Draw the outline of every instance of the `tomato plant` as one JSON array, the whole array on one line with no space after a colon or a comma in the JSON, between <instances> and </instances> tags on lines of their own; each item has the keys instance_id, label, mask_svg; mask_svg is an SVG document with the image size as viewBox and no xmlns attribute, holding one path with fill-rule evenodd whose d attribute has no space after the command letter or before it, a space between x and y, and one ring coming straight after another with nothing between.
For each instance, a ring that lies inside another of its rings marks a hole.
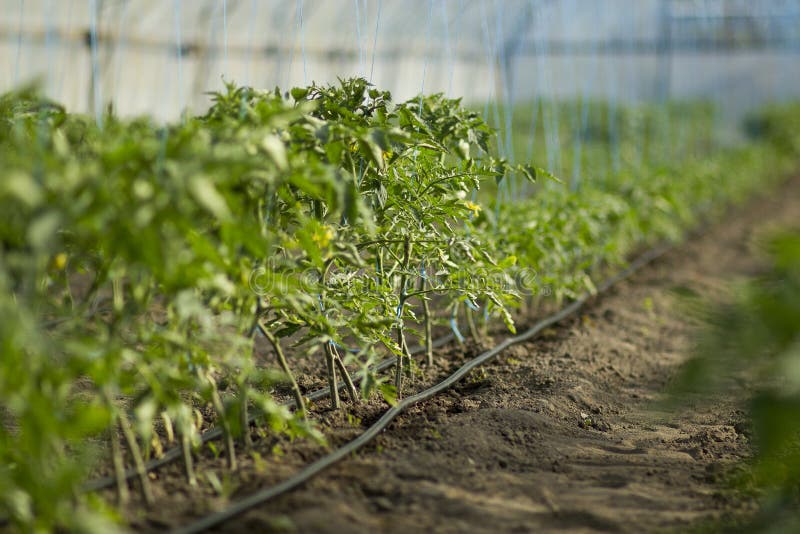
<instances>
[{"instance_id":1,"label":"tomato plant","mask_svg":"<svg viewBox=\"0 0 800 534\"><path fill-rule=\"evenodd\" d=\"M410 338L420 338L426 346L426 363L431 364L434 326L466 322L474 339L482 339L481 328L497 317L514 332L514 308L551 290L559 300L593 289L593 277L653 240L679 237L704 210L744 197L797 158L796 147L765 137L752 145L690 160L625 171L572 189L550 180L533 194L500 204L497 185L551 176L531 163L515 165L497 156L492 128L459 101L432 94L400 103L360 78L333 85L266 91L228 84L204 115L163 127L146 118L123 120L108 113L102 128L27 89L0 97L0 158L4 163L0 185L0 349L0 511L19 527L104 531L107 516L91 513L103 504L79 493L80 486L99 457L109 457L123 502L128 492L122 474L127 464L137 468L144 500L153 500L143 462L174 442L181 448L188 484L198 484L192 461L201 428L213 423L223 430L227 466L237 468L236 448L251 446L250 422L292 435L323 439L310 420L293 370L299 353L316 358L330 389L332 407L341 407L336 381L343 378L351 403L379 391L390 401L400 395L410 362ZM393 380L373 372L368 364L387 351L398 359ZM270 392L279 381L288 384L297 403L295 412L278 404ZM254 356L256 336L263 336L272 348L277 373ZM358 391L352 372L365 375Z\"/></svg>"}]
</instances>

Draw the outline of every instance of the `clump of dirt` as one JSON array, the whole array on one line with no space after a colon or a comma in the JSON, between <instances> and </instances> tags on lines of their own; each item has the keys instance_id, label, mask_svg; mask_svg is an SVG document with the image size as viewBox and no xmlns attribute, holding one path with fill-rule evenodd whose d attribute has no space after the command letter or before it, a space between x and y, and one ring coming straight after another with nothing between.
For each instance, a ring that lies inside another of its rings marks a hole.
<instances>
[{"instance_id":1,"label":"clump of dirt","mask_svg":"<svg viewBox=\"0 0 800 534\"><path fill-rule=\"evenodd\" d=\"M754 243L765 224L792 223L800 208L800 180L792 180L776 197L755 201L592 302L580 315L551 329L532 342L510 348L492 364L476 371L457 387L410 410L366 448L295 491L267 503L220 527L223 531L351 532L636 532L678 529L727 514L731 506L718 485L729 466L751 455L748 424L738 398L725 398L671 415L654 410L654 404L689 352L697 322L681 308L675 293L688 289L711 301L724 298L732 279L754 273L760 266ZM288 477L325 450L312 444L264 440L242 463L241 471L227 479L232 499ZM160 507L133 519L138 528L157 528L190 522L191 517L222 505L226 499L207 487L188 491L175 467L159 475ZM350 439L378 417L386 405L376 399L351 411L351 416L327 413L332 446Z\"/></svg>"}]
</instances>

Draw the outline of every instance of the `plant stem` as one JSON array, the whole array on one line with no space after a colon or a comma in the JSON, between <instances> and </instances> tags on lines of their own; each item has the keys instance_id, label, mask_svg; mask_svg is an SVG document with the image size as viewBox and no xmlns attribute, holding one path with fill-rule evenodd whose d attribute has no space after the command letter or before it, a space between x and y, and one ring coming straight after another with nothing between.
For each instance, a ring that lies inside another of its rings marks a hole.
<instances>
[{"instance_id":1,"label":"plant stem","mask_svg":"<svg viewBox=\"0 0 800 534\"><path fill-rule=\"evenodd\" d=\"M519 314L524 317L527 317L530 307L530 297L523 294L519 300Z\"/></svg>"},{"instance_id":2,"label":"plant stem","mask_svg":"<svg viewBox=\"0 0 800 534\"><path fill-rule=\"evenodd\" d=\"M404 346L405 345L402 325L398 324L398 339L397 341L400 348L400 352L397 356L395 374L395 386L397 394L397 398L400 399L402 390L402 373L404 362L404 355L405 351Z\"/></svg>"},{"instance_id":3,"label":"plant stem","mask_svg":"<svg viewBox=\"0 0 800 534\"><path fill-rule=\"evenodd\" d=\"M382 247L376 247L377 274L378 280L382 280L385 276L383 255L383 251Z\"/></svg>"},{"instance_id":4,"label":"plant stem","mask_svg":"<svg viewBox=\"0 0 800 534\"><path fill-rule=\"evenodd\" d=\"M207 371L205 377L211 388L211 396L212 404L218 416L222 428L226 446L227 460L228 468L232 470L237 470L237 462L235 452L235 445L229 424L226 418L225 409L215 381Z\"/></svg>"},{"instance_id":5,"label":"plant stem","mask_svg":"<svg viewBox=\"0 0 800 534\"><path fill-rule=\"evenodd\" d=\"M433 365L433 351L432 328L432 320L428 300L423 294L420 298L423 306L423 316L425 335L425 347L426 363L429 367ZM427 283L426 279L424 277L420 277L419 289L418 294L425 290Z\"/></svg>"},{"instance_id":6,"label":"plant stem","mask_svg":"<svg viewBox=\"0 0 800 534\"><path fill-rule=\"evenodd\" d=\"M324 347L326 359L326 363L328 378L328 382L331 401L331 407L334 409L340 409L340 401L338 391L336 374L335 359L334 355L332 351L330 342L326 342Z\"/></svg>"},{"instance_id":7,"label":"plant stem","mask_svg":"<svg viewBox=\"0 0 800 534\"><path fill-rule=\"evenodd\" d=\"M279 364L284 372L289 378L297 409L304 419L306 416L307 412L303 396L289 366L286 358L278 339L259 321L258 328L272 346L275 351Z\"/></svg>"},{"instance_id":8,"label":"plant stem","mask_svg":"<svg viewBox=\"0 0 800 534\"><path fill-rule=\"evenodd\" d=\"M188 434L184 433L181 433L181 440L182 454L184 462L184 468L187 479L190 486L197 486L197 481L194 470L190 439Z\"/></svg>"},{"instance_id":9,"label":"plant stem","mask_svg":"<svg viewBox=\"0 0 800 534\"><path fill-rule=\"evenodd\" d=\"M480 322L480 327L479 325L478 331L482 340L485 340L489 334L489 328L490 318L488 315L484 315Z\"/></svg>"},{"instance_id":10,"label":"plant stem","mask_svg":"<svg viewBox=\"0 0 800 534\"><path fill-rule=\"evenodd\" d=\"M476 344L481 342L481 337L478 331L475 323L472 309L468 306L465 306L465 316L470 334Z\"/></svg>"},{"instance_id":11,"label":"plant stem","mask_svg":"<svg viewBox=\"0 0 800 534\"><path fill-rule=\"evenodd\" d=\"M338 383L336 375L336 360L337 356L331 339L324 343L324 347L328 377L328 382L331 401L331 407L334 409L339 409L341 405L338 390ZM329 271L333 264L333 259L327 261L324 268L321 273L320 278L323 291L319 296L320 300L320 311L326 314L323 303L323 299L327 286L327 278Z\"/></svg>"},{"instance_id":12,"label":"plant stem","mask_svg":"<svg viewBox=\"0 0 800 534\"><path fill-rule=\"evenodd\" d=\"M118 500L120 505L124 505L128 503L130 498L121 446L118 434L116 428L111 428L110 433L112 453L112 459L115 477Z\"/></svg>"},{"instance_id":13,"label":"plant stem","mask_svg":"<svg viewBox=\"0 0 800 534\"><path fill-rule=\"evenodd\" d=\"M353 403L358 403L359 399L358 392L338 352L334 344L331 348L334 355L334 361L344 381L348 395Z\"/></svg>"},{"instance_id":14,"label":"plant stem","mask_svg":"<svg viewBox=\"0 0 800 534\"><path fill-rule=\"evenodd\" d=\"M410 359L404 333L403 316L402 318L406 297L406 287L412 247L410 237L406 236L404 239L404 249L400 279L397 329L397 341L400 348L400 353L397 357L395 380L395 385L398 399L401 399L402 387L402 375L406 358Z\"/></svg>"},{"instance_id":15,"label":"plant stem","mask_svg":"<svg viewBox=\"0 0 800 534\"><path fill-rule=\"evenodd\" d=\"M252 437L250 433L250 424L248 412L248 402L249 398L247 386L246 384L241 384L238 389L239 393L240 411L239 409L241 432L242 430L242 440L244 448L247 452L251 449L253 444Z\"/></svg>"},{"instance_id":16,"label":"plant stem","mask_svg":"<svg viewBox=\"0 0 800 534\"><path fill-rule=\"evenodd\" d=\"M458 313L460 305L460 302L456 301L454 304L453 310L451 316L451 321L455 328L457 328ZM456 336L456 340L460 346L464 346L464 341L463 336Z\"/></svg>"},{"instance_id":17,"label":"plant stem","mask_svg":"<svg viewBox=\"0 0 800 534\"><path fill-rule=\"evenodd\" d=\"M153 505L154 499L144 460L140 448L133 430L124 410L120 410L117 416L119 427L122 432L134 461L135 468L140 482L140 486L142 497L148 507Z\"/></svg>"}]
</instances>

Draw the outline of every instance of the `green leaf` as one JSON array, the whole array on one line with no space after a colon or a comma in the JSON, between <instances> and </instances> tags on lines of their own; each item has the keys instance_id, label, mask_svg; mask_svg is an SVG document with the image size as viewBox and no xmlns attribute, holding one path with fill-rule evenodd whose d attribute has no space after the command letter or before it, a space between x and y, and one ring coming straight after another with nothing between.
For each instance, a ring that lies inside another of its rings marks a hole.
<instances>
[{"instance_id":1,"label":"green leaf","mask_svg":"<svg viewBox=\"0 0 800 534\"><path fill-rule=\"evenodd\" d=\"M510 268L516 265L517 261L517 257L514 255L507 256L497 264L499 268L505 270Z\"/></svg>"},{"instance_id":2,"label":"green leaf","mask_svg":"<svg viewBox=\"0 0 800 534\"><path fill-rule=\"evenodd\" d=\"M589 293L593 295L597 294L597 288L591 278L588 274L584 274L583 278L583 282L585 286Z\"/></svg>"},{"instance_id":3,"label":"green leaf","mask_svg":"<svg viewBox=\"0 0 800 534\"><path fill-rule=\"evenodd\" d=\"M460 157L465 160L469 159L470 155L470 144L466 141L462 139L458 141L457 146L457 150Z\"/></svg>"},{"instance_id":4,"label":"green leaf","mask_svg":"<svg viewBox=\"0 0 800 534\"><path fill-rule=\"evenodd\" d=\"M220 220L224 221L232 219L231 214L225 199L217 190L213 183L209 178L202 176L192 178L189 184L189 190L195 200L213 215Z\"/></svg>"},{"instance_id":5,"label":"green leaf","mask_svg":"<svg viewBox=\"0 0 800 534\"><path fill-rule=\"evenodd\" d=\"M135 421L137 434L141 437L148 442L153 432L153 424L157 415L158 403L153 397L149 396L138 403L135 409L135 413L136 417Z\"/></svg>"},{"instance_id":6,"label":"green leaf","mask_svg":"<svg viewBox=\"0 0 800 534\"><path fill-rule=\"evenodd\" d=\"M18 171L10 171L2 181L2 185L0 185L0 192L9 194L15 197L29 207L35 207L40 204L44 198L44 192L41 187L37 184L33 177L28 174Z\"/></svg>"},{"instance_id":7,"label":"green leaf","mask_svg":"<svg viewBox=\"0 0 800 534\"><path fill-rule=\"evenodd\" d=\"M537 176L542 176L556 183L563 184L564 182L548 171L540 167L536 167L535 170Z\"/></svg>"},{"instance_id":8,"label":"green leaf","mask_svg":"<svg viewBox=\"0 0 800 534\"><path fill-rule=\"evenodd\" d=\"M385 383L381 383L376 387L385 401L391 406L395 406L398 400L396 387L392 384Z\"/></svg>"},{"instance_id":9,"label":"green leaf","mask_svg":"<svg viewBox=\"0 0 800 534\"><path fill-rule=\"evenodd\" d=\"M61 218L60 214L54 211L49 211L34 219L28 229L27 236L28 241L34 249L41 250L46 249L52 242L59 228L61 222Z\"/></svg>"},{"instance_id":10,"label":"green leaf","mask_svg":"<svg viewBox=\"0 0 800 534\"><path fill-rule=\"evenodd\" d=\"M305 99L309 93L309 88L296 88L291 88L290 93L292 97L295 101L299 101Z\"/></svg>"},{"instance_id":11,"label":"green leaf","mask_svg":"<svg viewBox=\"0 0 800 534\"><path fill-rule=\"evenodd\" d=\"M286 148L283 142L275 135L269 134L262 139L261 146L280 170L285 170L288 166L288 162Z\"/></svg>"},{"instance_id":12,"label":"green leaf","mask_svg":"<svg viewBox=\"0 0 800 534\"><path fill-rule=\"evenodd\" d=\"M111 413L107 406L99 402L93 402L89 403L83 403L74 407L75 412L68 426L69 430L69 437L76 439L82 439L92 436L96 436L106 430L111 423Z\"/></svg>"},{"instance_id":13,"label":"green leaf","mask_svg":"<svg viewBox=\"0 0 800 534\"><path fill-rule=\"evenodd\" d=\"M528 164L520 165L519 164L518 169L529 182L534 183L537 177L537 171L535 167Z\"/></svg>"},{"instance_id":14,"label":"green leaf","mask_svg":"<svg viewBox=\"0 0 800 534\"><path fill-rule=\"evenodd\" d=\"M369 160L372 161L379 170L385 170L385 162L381 148L374 140L371 135L366 136L362 136L359 140L360 153Z\"/></svg>"},{"instance_id":15,"label":"green leaf","mask_svg":"<svg viewBox=\"0 0 800 534\"><path fill-rule=\"evenodd\" d=\"M753 399L752 411L760 454L766 457L777 457L785 453L792 445L796 446L800 423L797 418L800 413L800 397L781 397L767 393L763 393Z\"/></svg>"}]
</instances>

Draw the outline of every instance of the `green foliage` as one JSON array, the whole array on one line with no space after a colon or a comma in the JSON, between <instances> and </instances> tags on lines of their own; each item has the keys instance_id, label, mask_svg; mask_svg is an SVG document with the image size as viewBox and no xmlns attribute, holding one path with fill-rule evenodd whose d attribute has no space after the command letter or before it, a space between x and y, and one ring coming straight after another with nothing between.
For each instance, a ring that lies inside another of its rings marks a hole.
<instances>
[{"instance_id":1,"label":"green foliage","mask_svg":"<svg viewBox=\"0 0 800 534\"><path fill-rule=\"evenodd\" d=\"M559 299L593 289L598 266L621 263L632 250L660 238L678 238L703 210L746 196L767 173L797 157L765 142L705 159L623 173L572 192L552 179L534 196L503 205L486 193L505 183L555 177L529 162L515 166L495 154L495 135L478 114L439 94L398 103L360 78L333 85L264 92L228 84L205 115L162 128L146 118L132 120L104 117L102 130L87 118L69 114L30 89L0 97L0 158L4 163L0 188L0 348L0 513L21 529L108 530L97 499L81 495L80 486L121 427L135 434L125 448L154 454L164 441L198 446L199 410L210 407L225 433L229 462L252 408L260 426L295 436L321 437L302 413L279 406L269 393L276 380L291 380L291 356L323 354L331 382L347 363L362 370L361 395L380 394L391 404L402 394L400 372L392 385L368 367L383 353L407 356L410 335L430 339L430 325L477 311L482 322L498 318L514 332L513 309L526 291L537 297L550 287ZM260 366L253 356L253 333L263 331L275 348L282 374ZM282 346L293 347L284 361Z\"/></svg>"},{"instance_id":2,"label":"green foliage","mask_svg":"<svg viewBox=\"0 0 800 534\"><path fill-rule=\"evenodd\" d=\"M404 350L405 338L391 339L386 332L416 318L408 299L439 293L446 303L482 299L501 309L513 296L478 273L483 265L496 263L469 229L468 217L479 209L457 195L505 172L504 162L469 158L470 147L485 148L490 131L476 115L439 96L397 105L362 80L347 80L336 86L292 90L292 98L229 85L206 115L163 129L144 119L123 121L107 116L102 130L29 92L1 97L1 155L5 165L0 200L5 215L0 234L4 361L0 368L2 415L2 509L17 525L76 526L67 511L76 494L89 460L72 452L114 430L117 421L130 418L138 438L148 451L157 421L169 421L171 430L197 444L196 407L212 405L226 431L236 435L248 404L258 408L264 422L277 431L316 436L306 422L275 404L268 393L271 374L257 367L252 357L254 324L261 320L278 340L289 338L313 351L336 344L358 347L353 359L368 363L381 343L397 354ZM372 376L363 394L379 389L389 400L395 394L382 377ZM426 264L430 272L438 262L448 265L429 277L423 293L413 293Z\"/></svg>"},{"instance_id":3,"label":"green foliage","mask_svg":"<svg viewBox=\"0 0 800 534\"><path fill-rule=\"evenodd\" d=\"M784 103L771 106L749 116L745 122L745 131L752 139L765 140L785 151L791 153L800 153L800 117L797 112L796 104L790 103Z\"/></svg>"}]
</instances>

